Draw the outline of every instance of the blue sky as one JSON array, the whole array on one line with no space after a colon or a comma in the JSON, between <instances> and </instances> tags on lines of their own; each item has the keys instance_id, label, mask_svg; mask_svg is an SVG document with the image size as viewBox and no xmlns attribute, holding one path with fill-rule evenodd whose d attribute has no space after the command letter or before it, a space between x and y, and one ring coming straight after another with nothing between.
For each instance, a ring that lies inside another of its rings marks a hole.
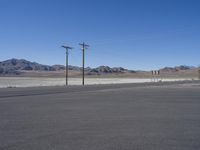
<instances>
[{"instance_id":1,"label":"blue sky","mask_svg":"<svg viewBox=\"0 0 200 150\"><path fill-rule=\"evenodd\" d=\"M196 66L200 64L199 58L200 54L200 0L0 0L0 61L12 58L22 58L38 62L44 64L65 64L65 51L60 47L63 43L69 45L75 48L70 52L69 60L71 65L81 65L81 51L78 43L85 42L91 46L86 52L86 66L95 67L100 65L119 66L131 69L142 70L148 70L160 68L165 66L192 65Z\"/></svg>"}]
</instances>

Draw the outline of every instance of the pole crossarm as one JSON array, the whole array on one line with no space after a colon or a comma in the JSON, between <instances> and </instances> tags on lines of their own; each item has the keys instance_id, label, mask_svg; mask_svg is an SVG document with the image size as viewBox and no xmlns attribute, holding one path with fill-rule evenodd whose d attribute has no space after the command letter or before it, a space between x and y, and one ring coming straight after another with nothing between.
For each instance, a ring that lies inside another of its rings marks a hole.
<instances>
[{"instance_id":1,"label":"pole crossarm","mask_svg":"<svg viewBox=\"0 0 200 150\"><path fill-rule=\"evenodd\" d=\"M88 49L89 45L88 45L83 42L84 43L79 43L79 44L82 48L81 49L83 50Z\"/></svg>"},{"instance_id":2,"label":"pole crossarm","mask_svg":"<svg viewBox=\"0 0 200 150\"><path fill-rule=\"evenodd\" d=\"M68 46L62 45L63 48L68 49L73 49L73 48Z\"/></svg>"}]
</instances>

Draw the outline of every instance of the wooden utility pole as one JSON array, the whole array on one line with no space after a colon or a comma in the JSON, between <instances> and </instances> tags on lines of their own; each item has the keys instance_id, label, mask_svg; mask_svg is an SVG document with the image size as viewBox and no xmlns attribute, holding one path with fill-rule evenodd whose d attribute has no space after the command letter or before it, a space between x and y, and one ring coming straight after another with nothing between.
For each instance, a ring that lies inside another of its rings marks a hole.
<instances>
[{"instance_id":1,"label":"wooden utility pole","mask_svg":"<svg viewBox=\"0 0 200 150\"><path fill-rule=\"evenodd\" d=\"M69 49L74 49L72 47L66 46L63 45L62 47L66 49L66 67L65 68L66 72L65 77L66 75L66 87L68 84L68 61Z\"/></svg>"},{"instance_id":2,"label":"wooden utility pole","mask_svg":"<svg viewBox=\"0 0 200 150\"><path fill-rule=\"evenodd\" d=\"M85 67L85 49L86 49L90 46L88 45L83 42L84 43L79 44L82 48L81 47L82 51L82 83L83 87L85 83L84 81L85 79L85 75L84 71Z\"/></svg>"}]
</instances>

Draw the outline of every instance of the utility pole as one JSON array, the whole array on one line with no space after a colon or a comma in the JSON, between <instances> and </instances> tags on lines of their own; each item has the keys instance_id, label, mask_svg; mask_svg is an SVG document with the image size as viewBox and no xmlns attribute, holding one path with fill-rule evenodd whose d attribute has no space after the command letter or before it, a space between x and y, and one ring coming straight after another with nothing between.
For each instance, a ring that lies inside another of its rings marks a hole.
<instances>
[{"instance_id":1,"label":"utility pole","mask_svg":"<svg viewBox=\"0 0 200 150\"><path fill-rule=\"evenodd\" d=\"M72 47L66 46L63 45L62 47L66 49L66 65L65 70L66 68L66 75L65 73L66 77L66 87L68 84L68 57L69 51L68 53L69 49L74 49Z\"/></svg>"},{"instance_id":2,"label":"utility pole","mask_svg":"<svg viewBox=\"0 0 200 150\"><path fill-rule=\"evenodd\" d=\"M84 54L85 50L86 49L90 46L88 45L83 42L83 43L78 44L83 48L81 48L82 50L82 84L84 87L85 82L84 84L85 75L84 73L85 65L85 52Z\"/></svg>"}]
</instances>

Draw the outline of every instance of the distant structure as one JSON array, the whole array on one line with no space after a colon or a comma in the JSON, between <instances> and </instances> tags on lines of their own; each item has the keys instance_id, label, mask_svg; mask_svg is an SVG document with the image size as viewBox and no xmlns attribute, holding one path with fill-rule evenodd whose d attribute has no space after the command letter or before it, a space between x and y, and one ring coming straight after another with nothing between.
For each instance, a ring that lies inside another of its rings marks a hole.
<instances>
[{"instance_id":1,"label":"distant structure","mask_svg":"<svg viewBox=\"0 0 200 150\"><path fill-rule=\"evenodd\" d=\"M68 46L62 45L62 47L66 49L66 75L65 73L66 77L66 87L68 84L68 60L69 50L74 48Z\"/></svg>"},{"instance_id":2,"label":"distant structure","mask_svg":"<svg viewBox=\"0 0 200 150\"><path fill-rule=\"evenodd\" d=\"M160 70L153 70L152 72L151 70L152 78L153 83L154 82L158 82L160 79Z\"/></svg>"},{"instance_id":3,"label":"distant structure","mask_svg":"<svg viewBox=\"0 0 200 150\"><path fill-rule=\"evenodd\" d=\"M82 84L84 87L85 81L84 69L85 67L85 49L86 49L90 46L88 45L83 42L83 43L78 44L81 46L82 52Z\"/></svg>"}]
</instances>

